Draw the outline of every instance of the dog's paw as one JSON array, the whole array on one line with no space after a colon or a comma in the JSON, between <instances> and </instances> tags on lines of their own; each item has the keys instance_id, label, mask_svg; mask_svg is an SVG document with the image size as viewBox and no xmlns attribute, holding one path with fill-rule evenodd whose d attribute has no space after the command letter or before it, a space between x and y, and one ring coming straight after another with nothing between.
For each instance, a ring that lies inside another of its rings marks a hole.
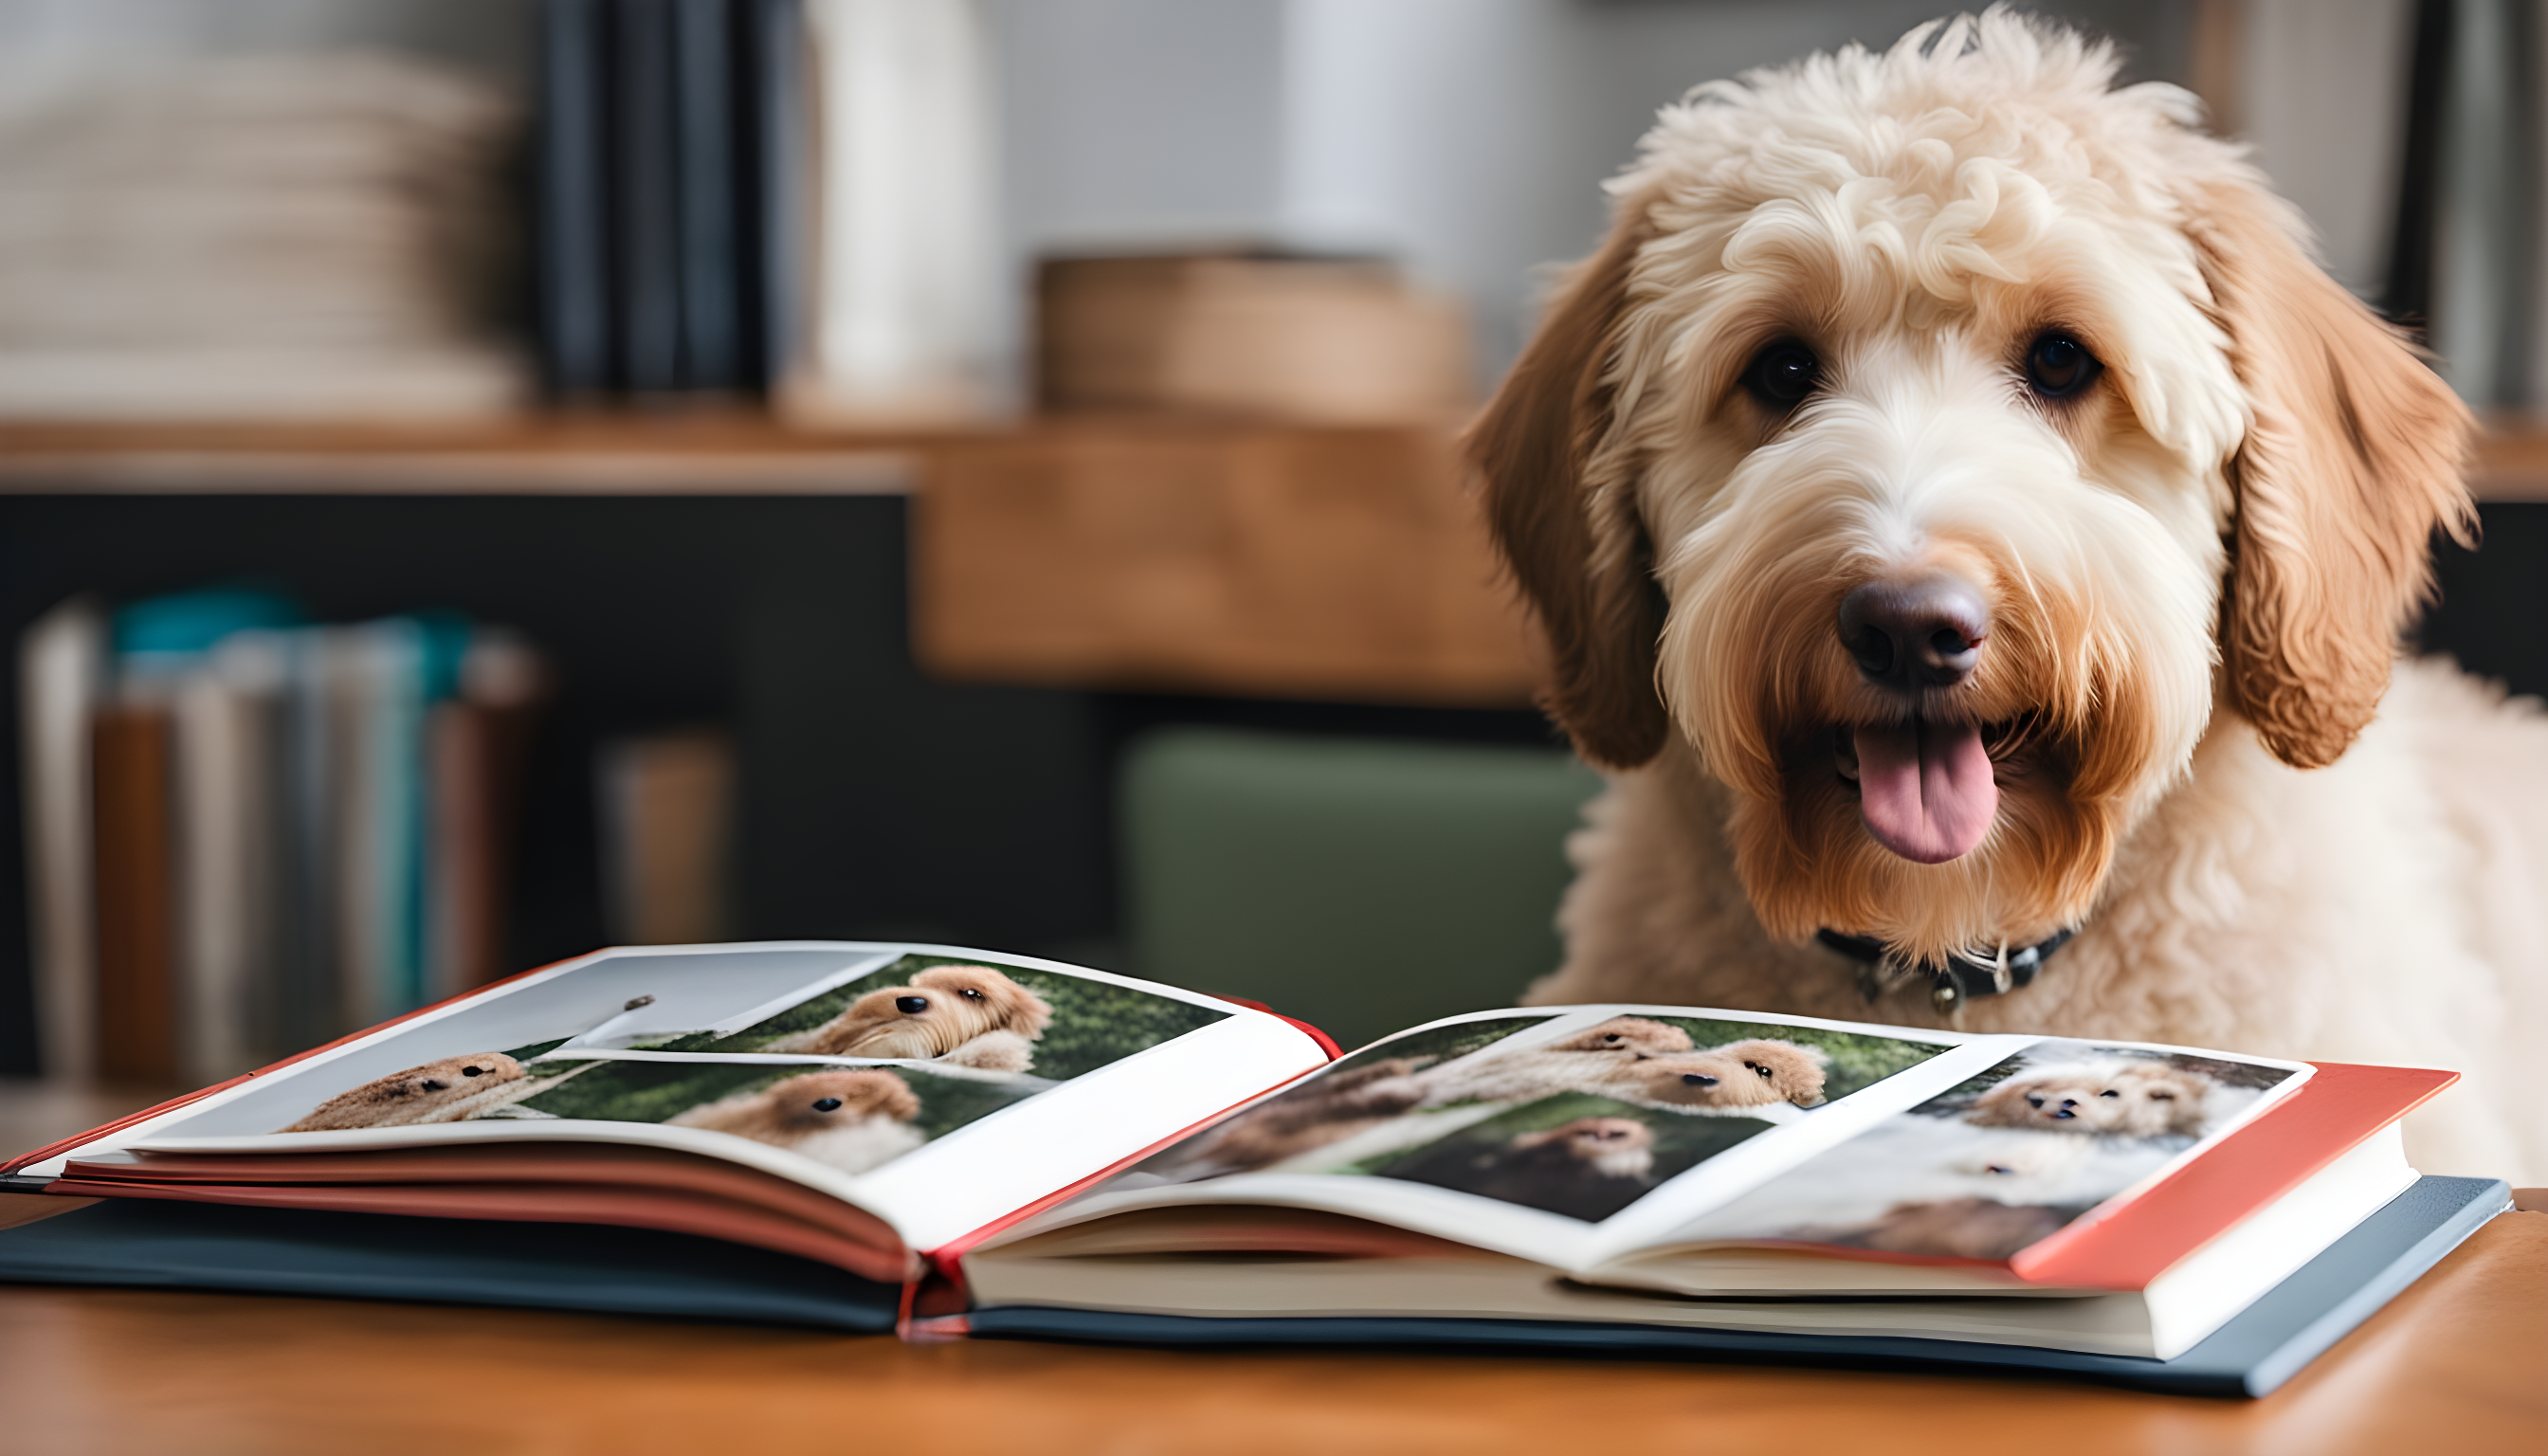
<instances>
[{"instance_id":1,"label":"dog's paw","mask_svg":"<svg viewBox=\"0 0 2548 1456\"><path fill-rule=\"evenodd\" d=\"M1023 1073L1033 1069L1033 1045L1024 1037L1009 1031L993 1031L980 1034L934 1060L947 1064L990 1071Z\"/></svg>"}]
</instances>

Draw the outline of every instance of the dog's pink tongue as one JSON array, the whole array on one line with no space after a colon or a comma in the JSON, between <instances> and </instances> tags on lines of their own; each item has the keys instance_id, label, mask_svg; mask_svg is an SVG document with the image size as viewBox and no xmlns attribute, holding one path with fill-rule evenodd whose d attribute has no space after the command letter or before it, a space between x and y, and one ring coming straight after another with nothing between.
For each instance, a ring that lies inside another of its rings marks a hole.
<instances>
[{"instance_id":1,"label":"dog's pink tongue","mask_svg":"<svg viewBox=\"0 0 2548 1456\"><path fill-rule=\"evenodd\" d=\"M1855 729L1863 817L1873 838L1896 854L1922 864L1945 863L1966 854L1979 843L1995 817L1998 790L1977 726L1916 722Z\"/></svg>"}]
</instances>

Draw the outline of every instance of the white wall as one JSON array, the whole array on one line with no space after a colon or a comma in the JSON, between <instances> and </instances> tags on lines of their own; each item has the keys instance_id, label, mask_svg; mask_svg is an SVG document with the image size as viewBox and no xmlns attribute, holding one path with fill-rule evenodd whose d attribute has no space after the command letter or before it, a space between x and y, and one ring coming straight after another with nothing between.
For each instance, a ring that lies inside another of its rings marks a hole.
<instances>
[{"instance_id":1,"label":"white wall","mask_svg":"<svg viewBox=\"0 0 2548 1456\"><path fill-rule=\"evenodd\" d=\"M2248 0L2241 70L2244 137L2255 146L2255 160L2316 225L2330 272L2358 293L2375 292L2385 274L2395 208L2412 0Z\"/></svg>"},{"instance_id":2,"label":"white wall","mask_svg":"<svg viewBox=\"0 0 2548 1456\"><path fill-rule=\"evenodd\" d=\"M1039 251L1230 240L1392 252L1420 279L1466 298L1478 327L1481 382L1500 374L1528 330L1546 264L1589 252L1605 224L1600 181L1626 163L1656 111L1697 83L1856 40L1880 46L1941 10L1940 0L997 0L992 12L1005 70L1008 234L1019 275ZM2048 7L2124 38L2139 73L2173 77L2181 67L2186 0L2087 0Z\"/></svg>"},{"instance_id":3,"label":"white wall","mask_svg":"<svg viewBox=\"0 0 2548 1456\"><path fill-rule=\"evenodd\" d=\"M1394 252L1425 281L1467 298L1478 325L1482 381L1501 371L1528 329L1543 265L1587 252L1603 227L1600 181L1627 161L1655 110L1697 82L1856 40L1880 46L1956 0L982 0L1001 81L1002 247L1017 282L1040 252L1246 241ZM2317 224L2331 268L2357 290L2376 285L2385 266L2403 90L2408 0L2246 0L2242 110L2261 164ZM434 55L498 76L526 72L531 0L0 0L0 56L378 46ZM2193 0L2072 0L2046 6L2123 39L2136 75L2180 79ZM1022 333L1014 298L1002 327L1012 353Z\"/></svg>"},{"instance_id":4,"label":"white wall","mask_svg":"<svg viewBox=\"0 0 2548 1456\"><path fill-rule=\"evenodd\" d=\"M374 48L420 54L508 81L527 76L534 18L529 0L0 0L0 56L14 61L39 56L80 60L152 58L209 52L253 52Z\"/></svg>"},{"instance_id":5,"label":"white wall","mask_svg":"<svg viewBox=\"0 0 2548 1456\"><path fill-rule=\"evenodd\" d=\"M1257 241L1275 231L1280 215L1284 0L985 0L1001 85L1008 226L1022 251L1173 244L1205 239Z\"/></svg>"}]
</instances>

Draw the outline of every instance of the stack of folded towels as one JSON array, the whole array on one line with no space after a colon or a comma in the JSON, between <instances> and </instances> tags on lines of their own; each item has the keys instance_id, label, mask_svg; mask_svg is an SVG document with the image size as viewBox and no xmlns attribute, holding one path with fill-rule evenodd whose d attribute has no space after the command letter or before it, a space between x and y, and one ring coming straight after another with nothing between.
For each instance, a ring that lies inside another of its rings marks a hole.
<instances>
[{"instance_id":1,"label":"stack of folded towels","mask_svg":"<svg viewBox=\"0 0 2548 1456\"><path fill-rule=\"evenodd\" d=\"M338 53L209 57L143 65L0 68L0 417L23 419L414 419L487 414L519 406L528 374L497 324L510 263L502 173L517 129L513 105L479 82L410 61Z\"/></svg>"}]
</instances>

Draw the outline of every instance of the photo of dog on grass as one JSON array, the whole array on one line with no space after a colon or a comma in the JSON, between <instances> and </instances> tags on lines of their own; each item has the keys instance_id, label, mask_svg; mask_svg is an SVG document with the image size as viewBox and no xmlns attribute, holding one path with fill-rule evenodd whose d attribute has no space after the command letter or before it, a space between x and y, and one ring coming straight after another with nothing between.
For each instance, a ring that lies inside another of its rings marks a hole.
<instances>
[{"instance_id":1,"label":"photo of dog on grass","mask_svg":"<svg viewBox=\"0 0 2548 1456\"><path fill-rule=\"evenodd\" d=\"M1936 1054L1943 1046L1817 1029L1659 1015L1622 1015L1532 1037L1546 1019L1516 1017L1438 1028L1381 1044L1149 1160L1136 1172L1152 1181L1179 1182L1245 1172L1377 1174L1435 1184L1583 1218L1603 1218L1654 1185L1779 1122L1789 1121Z\"/></svg>"},{"instance_id":2,"label":"photo of dog on grass","mask_svg":"<svg viewBox=\"0 0 2548 1456\"><path fill-rule=\"evenodd\" d=\"M330 1097L281 1132L332 1132L490 1120L586 1119L703 1129L789 1149L845 1172L862 1172L1075 1076L1225 1019L1228 1012L1103 981L948 956L911 955L842 984L807 992L790 1007L740 1031L695 1033L638 1042L624 1051L683 1053L682 1061L622 1060L606 1051L584 1057L565 1038L444 1058L392 1072ZM803 1056L799 1065L720 1060L740 1054ZM816 1057L854 1059L874 1065L826 1065ZM652 997L630 1001L624 1011L637 1013Z\"/></svg>"},{"instance_id":3,"label":"photo of dog on grass","mask_svg":"<svg viewBox=\"0 0 2548 1456\"><path fill-rule=\"evenodd\" d=\"M927 1062L981 1071L1033 1075L1050 1081L1067 1079L1226 1018L1227 1012L1103 981L946 956L911 955L845 984L826 989L753 1026L723 1035L701 1033L651 1044L648 1049L709 1053L788 1053Z\"/></svg>"},{"instance_id":4,"label":"photo of dog on grass","mask_svg":"<svg viewBox=\"0 0 2548 1456\"><path fill-rule=\"evenodd\" d=\"M2241 1114L2292 1073L2280 1068L2152 1050L2058 1041L2045 1043L1783 1174L1699 1222L1688 1236L1829 1243L1894 1253L1984 1259L2004 1258L2068 1225L2097 1204L2131 1187Z\"/></svg>"},{"instance_id":5,"label":"photo of dog on grass","mask_svg":"<svg viewBox=\"0 0 2548 1456\"><path fill-rule=\"evenodd\" d=\"M653 1124L722 1133L789 1150L846 1173L867 1172L956 1130L1030 1098L1048 1084L975 1070L894 1066L861 1067L697 1061L602 1061L589 1063L518 1104L513 1115Z\"/></svg>"}]
</instances>

